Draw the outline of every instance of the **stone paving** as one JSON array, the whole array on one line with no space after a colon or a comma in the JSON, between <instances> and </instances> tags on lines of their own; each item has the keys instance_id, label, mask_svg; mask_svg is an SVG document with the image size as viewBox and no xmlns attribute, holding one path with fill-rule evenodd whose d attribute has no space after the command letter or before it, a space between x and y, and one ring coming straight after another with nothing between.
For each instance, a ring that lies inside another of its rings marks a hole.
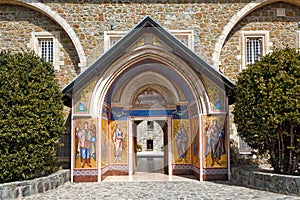
<instances>
[{"instance_id":1,"label":"stone paving","mask_svg":"<svg viewBox=\"0 0 300 200\"><path fill-rule=\"evenodd\" d=\"M24 200L67 200L77 199L80 200L99 200L105 199L112 200L119 199L117 200L144 199L154 199L161 200L165 199L192 200L201 200L218 199L222 200L237 199L245 200L250 199L277 200L282 200L286 199L293 200L300 200L300 196L290 196L279 194L232 185L228 182L222 182L218 181L214 182L200 182L196 180L190 180L186 181L126 181L112 182L90 183L74 183L68 182L64 185L58 188L45 193L41 193L24 198Z\"/></svg>"}]
</instances>

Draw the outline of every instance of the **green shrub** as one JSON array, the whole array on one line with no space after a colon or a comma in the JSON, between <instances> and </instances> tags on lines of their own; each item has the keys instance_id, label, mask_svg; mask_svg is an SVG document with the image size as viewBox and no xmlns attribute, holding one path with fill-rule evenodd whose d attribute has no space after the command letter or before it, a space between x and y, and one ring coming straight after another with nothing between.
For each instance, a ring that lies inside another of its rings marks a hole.
<instances>
[{"instance_id":1,"label":"green shrub","mask_svg":"<svg viewBox=\"0 0 300 200\"><path fill-rule=\"evenodd\" d=\"M62 112L63 106L60 90L52 68L51 64L44 61L33 53L22 53L14 54L7 52L0 52L0 148L0 182L7 182L25 180L50 174L57 170L56 163L56 149L58 145L58 140L64 129L63 116Z\"/></svg>"},{"instance_id":2,"label":"green shrub","mask_svg":"<svg viewBox=\"0 0 300 200\"><path fill-rule=\"evenodd\" d=\"M270 163L277 173L294 174L300 172L297 166L300 159L300 68L300 53L294 49L288 48L282 49L275 49L273 53L267 55L257 62L249 66L239 74L235 92L237 96L234 113L235 122L237 123L239 135L248 143L250 147L257 150L259 155L267 153L270 155Z\"/></svg>"}]
</instances>

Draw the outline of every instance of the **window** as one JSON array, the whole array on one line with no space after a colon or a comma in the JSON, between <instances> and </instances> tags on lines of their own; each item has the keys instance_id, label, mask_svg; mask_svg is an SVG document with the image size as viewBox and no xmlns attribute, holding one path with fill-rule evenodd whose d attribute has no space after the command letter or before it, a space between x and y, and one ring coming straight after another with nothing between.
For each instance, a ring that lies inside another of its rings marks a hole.
<instances>
[{"instance_id":1,"label":"window","mask_svg":"<svg viewBox=\"0 0 300 200\"><path fill-rule=\"evenodd\" d=\"M245 31L241 33L242 37L242 69L246 68L247 65L259 60L261 56L265 56L268 51L269 47L269 42L268 44L269 38L269 33L266 31Z\"/></svg>"},{"instance_id":2,"label":"window","mask_svg":"<svg viewBox=\"0 0 300 200\"><path fill-rule=\"evenodd\" d=\"M194 50L194 44L193 46L194 37L193 39L194 34L193 30L170 30L170 33L187 46L192 50ZM104 32L104 51L106 51L119 41L126 33L127 32L121 31L108 31Z\"/></svg>"},{"instance_id":3,"label":"window","mask_svg":"<svg viewBox=\"0 0 300 200\"><path fill-rule=\"evenodd\" d=\"M296 38L297 44L296 48L297 48L299 52L300 50L300 31L297 31L296 34Z\"/></svg>"},{"instance_id":4,"label":"window","mask_svg":"<svg viewBox=\"0 0 300 200\"><path fill-rule=\"evenodd\" d=\"M51 38L44 38L46 39L42 38L44 39L39 39L39 54L44 60L53 64L54 51L53 44L53 39Z\"/></svg>"},{"instance_id":5,"label":"window","mask_svg":"<svg viewBox=\"0 0 300 200\"><path fill-rule=\"evenodd\" d=\"M249 147L247 143L241 138L239 136L239 153L242 154L252 154L251 150L252 151L251 147Z\"/></svg>"},{"instance_id":6,"label":"window","mask_svg":"<svg viewBox=\"0 0 300 200\"><path fill-rule=\"evenodd\" d=\"M246 62L247 66L249 64L255 63L254 62L259 60L259 59L262 54L263 46L262 47L262 42L263 38L261 37L248 37L246 40Z\"/></svg>"},{"instance_id":7,"label":"window","mask_svg":"<svg viewBox=\"0 0 300 200\"><path fill-rule=\"evenodd\" d=\"M59 46L59 33L57 32L50 32L52 33L46 32L39 32L35 33L32 33L31 40L29 44L28 43L28 47L32 49L42 58L46 61L52 63L52 66L53 64L55 70L59 70L59 65L64 65L63 61L61 62L60 63L59 58L64 56L60 55Z\"/></svg>"}]
</instances>

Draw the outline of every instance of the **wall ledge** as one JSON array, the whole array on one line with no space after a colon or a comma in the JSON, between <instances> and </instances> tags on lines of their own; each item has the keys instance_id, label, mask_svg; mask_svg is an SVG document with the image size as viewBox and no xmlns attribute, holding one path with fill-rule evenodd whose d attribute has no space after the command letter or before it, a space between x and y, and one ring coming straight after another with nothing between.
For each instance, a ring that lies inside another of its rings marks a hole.
<instances>
[{"instance_id":1,"label":"wall ledge","mask_svg":"<svg viewBox=\"0 0 300 200\"><path fill-rule=\"evenodd\" d=\"M300 196L300 176L285 175L281 174L276 174L269 172L259 171L262 169L256 168L250 168L246 166L241 166L237 167L231 167L231 182L234 184L243 186L256 189L262 190L275 193L283 194L287 195Z\"/></svg>"},{"instance_id":2,"label":"wall ledge","mask_svg":"<svg viewBox=\"0 0 300 200\"><path fill-rule=\"evenodd\" d=\"M39 193L43 193L56 188L64 184L65 183L70 181L70 170L61 170L59 171L46 177L42 177L30 180L13 182L8 183L0 184L0 199L20 199L20 198Z\"/></svg>"}]
</instances>

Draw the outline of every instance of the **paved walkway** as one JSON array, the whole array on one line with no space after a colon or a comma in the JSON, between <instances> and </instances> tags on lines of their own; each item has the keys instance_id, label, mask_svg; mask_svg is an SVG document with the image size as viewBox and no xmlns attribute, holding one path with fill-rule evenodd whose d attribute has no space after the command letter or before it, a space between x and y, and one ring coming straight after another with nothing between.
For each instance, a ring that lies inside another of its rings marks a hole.
<instances>
[{"instance_id":1,"label":"paved walkway","mask_svg":"<svg viewBox=\"0 0 300 200\"><path fill-rule=\"evenodd\" d=\"M169 176L153 174L153 173L146 176L141 175L132 177L129 181L127 177L109 177L100 183L68 183L56 189L43 194L38 194L30 196L24 199L31 200L81 200L121 200L140 199L155 200L153 199L162 200L166 199L179 200L213 200L211 199L227 200L231 199L238 200L256 199L257 200L283 200L287 199L292 200L300 199L300 197L283 195L231 185L229 182L206 182L201 182L189 177L177 177L173 176L170 180Z\"/></svg>"}]
</instances>

